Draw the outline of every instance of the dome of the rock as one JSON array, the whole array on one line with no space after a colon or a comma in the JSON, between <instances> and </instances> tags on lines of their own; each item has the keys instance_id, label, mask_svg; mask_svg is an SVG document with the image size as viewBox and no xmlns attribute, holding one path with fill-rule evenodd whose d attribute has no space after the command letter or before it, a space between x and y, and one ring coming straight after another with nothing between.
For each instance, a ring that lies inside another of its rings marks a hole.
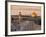
<instances>
[{"instance_id":1,"label":"dome of the rock","mask_svg":"<svg viewBox=\"0 0 46 37\"><path fill-rule=\"evenodd\" d=\"M34 12L32 12L32 17L36 17L38 15Z\"/></svg>"}]
</instances>

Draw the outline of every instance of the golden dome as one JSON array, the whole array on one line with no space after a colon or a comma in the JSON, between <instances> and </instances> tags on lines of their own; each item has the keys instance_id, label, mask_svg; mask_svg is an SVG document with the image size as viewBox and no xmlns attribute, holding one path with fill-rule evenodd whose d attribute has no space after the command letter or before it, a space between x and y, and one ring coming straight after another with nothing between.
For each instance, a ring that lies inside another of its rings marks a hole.
<instances>
[{"instance_id":1,"label":"golden dome","mask_svg":"<svg viewBox=\"0 0 46 37\"><path fill-rule=\"evenodd\" d=\"M33 12L32 15L32 17L36 17L37 16L36 12Z\"/></svg>"}]
</instances>

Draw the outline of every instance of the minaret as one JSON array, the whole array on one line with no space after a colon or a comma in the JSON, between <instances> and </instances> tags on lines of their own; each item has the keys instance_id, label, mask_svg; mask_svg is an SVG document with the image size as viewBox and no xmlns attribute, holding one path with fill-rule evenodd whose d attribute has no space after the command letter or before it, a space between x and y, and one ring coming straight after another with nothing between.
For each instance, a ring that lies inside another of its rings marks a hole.
<instances>
[{"instance_id":1,"label":"minaret","mask_svg":"<svg viewBox=\"0 0 46 37\"><path fill-rule=\"evenodd\" d=\"M21 12L19 12L19 23L21 23Z\"/></svg>"}]
</instances>

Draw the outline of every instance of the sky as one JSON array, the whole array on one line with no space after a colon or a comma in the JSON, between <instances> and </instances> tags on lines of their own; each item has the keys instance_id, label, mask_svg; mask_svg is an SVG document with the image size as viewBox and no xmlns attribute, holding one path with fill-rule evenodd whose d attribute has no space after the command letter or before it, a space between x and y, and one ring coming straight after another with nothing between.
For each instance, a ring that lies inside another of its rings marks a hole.
<instances>
[{"instance_id":1,"label":"sky","mask_svg":"<svg viewBox=\"0 0 46 37\"><path fill-rule=\"evenodd\" d=\"M17 5L11 5L11 15L18 15L20 11L22 15L27 15L31 16L34 11L37 15L37 16L41 16L41 7L39 6L29 6Z\"/></svg>"}]
</instances>

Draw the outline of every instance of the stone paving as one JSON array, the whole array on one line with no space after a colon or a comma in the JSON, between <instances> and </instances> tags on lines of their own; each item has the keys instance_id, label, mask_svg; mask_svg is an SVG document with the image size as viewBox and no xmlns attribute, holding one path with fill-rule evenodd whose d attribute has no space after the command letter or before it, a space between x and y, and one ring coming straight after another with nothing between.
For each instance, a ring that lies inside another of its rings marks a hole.
<instances>
[{"instance_id":1,"label":"stone paving","mask_svg":"<svg viewBox=\"0 0 46 37\"><path fill-rule=\"evenodd\" d=\"M36 30L40 30L41 29L41 25L38 25L33 22L35 21L24 21L22 22L18 23L20 24L14 23L12 23L11 26L11 31L27 31Z\"/></svg>"}]
</instances>

